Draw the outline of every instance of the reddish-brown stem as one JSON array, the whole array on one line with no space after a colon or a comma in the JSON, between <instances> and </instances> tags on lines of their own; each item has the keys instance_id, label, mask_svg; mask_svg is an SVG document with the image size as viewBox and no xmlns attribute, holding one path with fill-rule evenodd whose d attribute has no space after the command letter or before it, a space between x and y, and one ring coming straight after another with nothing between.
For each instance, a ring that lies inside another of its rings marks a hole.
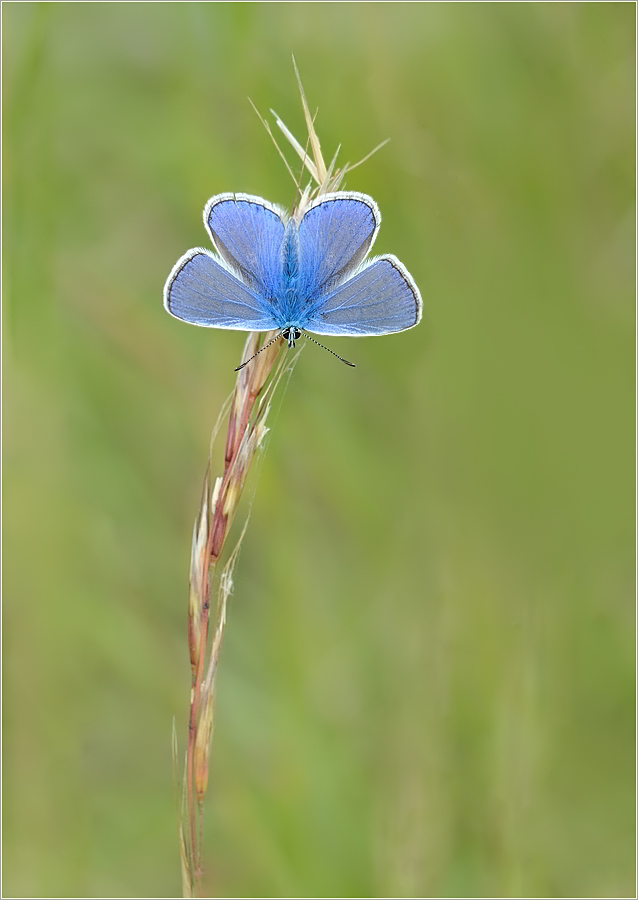
<instances>
[{"instance_id":1,"label":"reddish-brown stem","mask_svg":"<svg viewBox=\"0 0 638 900\"><path fill-rule=\"evenodd\" d=\"M192 852L195 871L199 870L196 818L194 766L194 754L198 723L201 687L204 675L205 650L207 645L210 603L209 599L210 585L208 563L204 569L200 591L202 602L200 625L200 634L196 666L193 674L189 724L187 764L187 780L188 784L187 799ZM211 529L208 540L206 552L206 559L210 561L213 533Z\"/></svg>"},{"instance_id":2,"label":"reddish-brown stem","mask_svg":"<svg viewBox=\"0 0 638 900\"><path fill-rule=\"evenodd\" d=\"M192 855L196 876L200 870L199 849L197 838L197 821L195 771L195 746L197 735L202 684L204 679L205 661L210 615L210 580L209 575L210 565L215 564L221 553L225 539L228 525L228 515L224 513L225 498L234 462L248 426L257 394L250 390L238 429L234 405L231 413L225 458L225 469L210 527L206 550L207 563L202 574L202 582L200 586L201 607L199 637L192 674L192 694L190 707L187 760L187 803ZM192 622L189 626L189 646L193 647L194 639Z\"/></svg>"}]
</instances>

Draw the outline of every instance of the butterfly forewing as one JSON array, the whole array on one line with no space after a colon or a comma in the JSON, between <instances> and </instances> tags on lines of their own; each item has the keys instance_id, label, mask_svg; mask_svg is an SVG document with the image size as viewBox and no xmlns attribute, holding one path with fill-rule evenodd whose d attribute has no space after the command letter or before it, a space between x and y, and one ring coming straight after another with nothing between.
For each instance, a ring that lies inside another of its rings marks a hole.
<instances>
[{"instance_id":1,"label":"butterfly forewing","mask_svg":"<svg viewBox=\"0 0 638 900\"><path fill-rule=\"evenodd\" d=\"M277 210L263 199L245 194L222 194L209 199L204 211L204 220L215 247L222 258L257 292L271 298L280 288L280 258L284 229L284 224Z\"/></svg>"},{"instance_id":2,"label":"butterfly forewing","mask_svg":"<svg viewBox=\"0 0 638 900\"><path fill-rule=\"evenodd\" d=\"M180 259L169 276L164 289L164 306L173 316L196 325L241 330L267 330L277 327L263 299L229 271L208 251L199 248L190 251Z\"/></svg>"},{"instance_id":3,"label":"butterfly forewing","mask_svg":"<svg viewBox=\"0 0 638 900\"><path fill-rule=\"evenodd\" d=\"M370 336L397 332L413 327L421 320L421 298L417 287L409 273L396 257L388 255L379 258L363 268L356 274L329 294L316 302L303 326L308 331L326 335Z\"/></svg>"},{"instance_id":4,"label":"butterfly forewing","mask_svg":"<svg viewBox=\"0 0 638 900\"><path fill-rule=\"evenodd\" d=\"M359 266L369 251L377 234L381 219L377 204L365 194L340 192L325 195L314 202L302 218L299 228L300 254L299 293L303 300L316 298L332 290Z\"/></svg>"}]
</instances>

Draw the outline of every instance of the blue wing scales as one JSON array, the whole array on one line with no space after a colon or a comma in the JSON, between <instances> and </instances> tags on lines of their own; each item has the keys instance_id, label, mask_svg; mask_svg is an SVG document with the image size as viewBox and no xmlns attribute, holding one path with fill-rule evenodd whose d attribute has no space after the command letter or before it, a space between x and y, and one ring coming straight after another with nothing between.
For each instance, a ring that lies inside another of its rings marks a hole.
<instances>
[{"instance_id":1,"label":"blue wing scales","mask_svg":"<svg viewBox=\"0 0 638 900\"><path fill-rule=\"evenodd\" d=\"M214 196L208 202L204 210L204 222L215 247L222 259L232 267L250 287L268 297L274 296L279 289L281 264L280 257L285 226L280 214L275 207L261 198L246 194L227 193Z\"/></svg>"},{"instance_id":2,"label":"blue wing scales","mask_svg":"<svg viewBox=\"0 0 638 900\"><path fill-rule=\"evenodd\" d=\"M164 306L171 315L186 322L202 326L251 331L269 330L278 327L264 301L217 260L210 251L196 248L183 256L177 263L168 278L164 290Z\"/></svg>"},{"instance_id":3,"label":"blue wing scales","mask_svg":"<svg viewBox=\"0 0 638 900\"><path fill-rule=\"evenodd\" d=\"M399 260L391 255L385 255L367 264L351 278L314 304L301 327L311 332L324 335L370 336L394 333L414 327L420 321L422 305L419 291L412 277Z\"/></svg>"},{"instance_id":4,"label":"blue wing scales","mask_svg":"<svg viewBox=\"0 0 638 900\"><path fill-rule=\"evenodd\" d=\"M300 258L299 293L302 298L315 298L330 291L360 265L371 248L380 226L381 216L375 201L367 195L354 192L338 192L320 197L308 208L299 225Z\"/></svg>"}]
</instances>

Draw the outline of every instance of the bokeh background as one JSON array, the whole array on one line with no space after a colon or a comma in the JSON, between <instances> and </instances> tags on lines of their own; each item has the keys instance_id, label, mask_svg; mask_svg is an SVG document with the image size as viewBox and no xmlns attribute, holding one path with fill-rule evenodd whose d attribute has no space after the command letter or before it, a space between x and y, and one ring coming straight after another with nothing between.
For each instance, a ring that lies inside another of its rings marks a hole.
<instances>
[{"instance_id":1,"label":"bokeh background","mask_svg":"<svg viewBox=\"0 0 638 900\"><path fill-rule=\"evenodd\" d=\"M243 338L177 323L162 308L162 285L178 256L206 240L200 213L211 194L237 189L291 206L295 187L249 103L276 110L298 136L305 132L290 54L295 53L326 155L354 162L387 136L392 142L348 178L347 187L374 195L385 219L375 249L397 254L414 276L425 299L422 325L404 335L329 344L358 364L353 371L308 345L271 420L271 439L249 491L253 514L237 572L221 666L205 836L206 890L217 895L612 896L634 895L634 539L635 6L631 4L273 4L3 4L3 865L5 895L178 895L181 890L171 769L171 717L185 746L189 678L185 614L190 543L212 425L233 384Z\"/></svg>"}]
</instances>

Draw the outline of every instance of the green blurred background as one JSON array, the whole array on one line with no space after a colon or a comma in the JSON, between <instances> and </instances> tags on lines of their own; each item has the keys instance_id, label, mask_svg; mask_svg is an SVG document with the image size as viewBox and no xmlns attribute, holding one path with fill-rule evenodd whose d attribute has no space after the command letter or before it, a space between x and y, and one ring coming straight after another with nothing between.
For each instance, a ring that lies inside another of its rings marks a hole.
<instances>
[{"instance_id":1,"label":"green blurred background","mask_svg":"<svg viewBox=\"0 0 638 900\"><path fill-rule=\"evenodd\" d=\"M200 214L211 194L237 189L291 206L294 187L246 96L265 114L272 105L299 137L305 130L291 60L295 53L326 155L354 162L387 136L391 143L348 178L347 187L373 194L385 217L375 250L396 253L414 275L425 301L422 325L406 334L360 341L331 339L330 346L358 363L353 371L308 345L272 422L272 437L251 490L253 514L237 573L221 667L205 837L206 889L220 895L458 895L611 896L634 895L634 538L635 5L631 4L228 5L222 4L3 4L4 360L3 892L14 895L177 895L181 889L171 778L171 719L175 715L183 748L190 679L186 640L186 605L190 542L212 424L233 383L243 338L177 323L162 308L163 281L182 252L207 241Z\"/></svg>"}]
</instances>

